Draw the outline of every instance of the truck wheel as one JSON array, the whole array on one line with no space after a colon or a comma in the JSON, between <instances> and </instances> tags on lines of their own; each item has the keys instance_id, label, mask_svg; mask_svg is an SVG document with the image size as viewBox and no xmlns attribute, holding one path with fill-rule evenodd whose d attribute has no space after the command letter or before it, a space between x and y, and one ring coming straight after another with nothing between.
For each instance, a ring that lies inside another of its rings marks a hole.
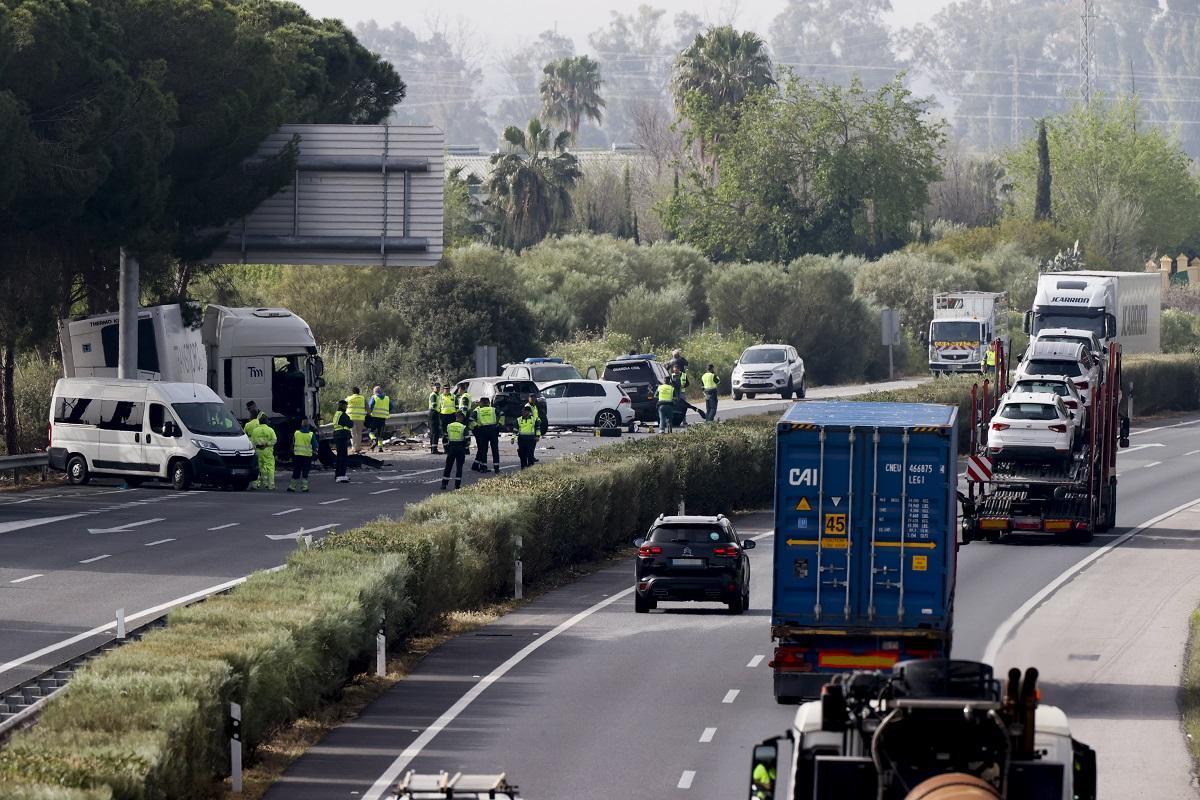
<instances>
[{"instance_id":1,"label":"truck wheel","mask_svg":"<svg viewBox=\"0 0 1200 800\"><path fill-rule=\"evenodd\" d=\"M191 486L192 480L192 473L191 468L187 461L180 459L174 462L171 466L169 475L171 484L175 490L180 491L186 490Z\"/></svg>"},{"instance_id":2,"label":"truck wheel","mask_svg":"<svg viewBox=\"0 0 1200 800\"><path fill-rule=\"evenodd\" d=\"M797 696L781 695L776 695L776 703L782 705L797 705L801 703L802 698Z\"/></svg>"},{"instance_id":3,"label":"truck wheel","mask_svg":"<svg viewBox=\"0 0 1200 800\"><path fill-rule=\"evenodd\" d=\"M69 458L66 467L66 471L69 483L73 485L85 485L90 481L91 475L85 458L81 455L74 455Z\"/></svg>"},{"instance_id":4,"label":"truck wheel","mask_svg":"<svg viewBox=\"0 0 1200 800\"><path fill-rule=\"evenodd\" d=\"M736 390L734 390L732 394L732 398L736 401L740 401L742 398L742 393Z\"/></svg>"},{"instance_id":5,"label":"truck wheel","mask_svg":"<svg viewBox=\"0 0 1200 800\"><path fill-rule=\"evenodd\" d=\"M655 608L657 604L654 600L645 598L635 594L635 612L644 614Z\"/></svg>"}]
</instances>

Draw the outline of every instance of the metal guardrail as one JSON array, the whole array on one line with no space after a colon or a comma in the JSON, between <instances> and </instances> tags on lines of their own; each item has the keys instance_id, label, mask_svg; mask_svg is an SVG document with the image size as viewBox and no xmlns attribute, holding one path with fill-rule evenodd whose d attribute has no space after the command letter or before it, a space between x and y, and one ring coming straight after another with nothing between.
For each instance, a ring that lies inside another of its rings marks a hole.
<instances>
[{"instance_id":1,"label":"metal guardrail","mask_svg":"<svg viewBox=\"0 0 1200 800\"><path fill-rule=\"evenodd\" d=\"M409 427L423 423L428 422L428 411L422 411L420 412L405 412L392 414L387 418L386 426L397 427L405 426ZM327 435L332 434L332 423L324 423L319 428L320 435Z\"/></svg>"},{"instance_id":2,"label":"metal guardrail","mask_svg":"<svg viewBox=\"0 0 1200 800\"><path fill-rule=\"evenodd\" d=\"M49 464L47 452L38 453L24 454L12 456L0 456L0 471L14 470L28 468L48 468Z\"/></svg>"}]
</instances>

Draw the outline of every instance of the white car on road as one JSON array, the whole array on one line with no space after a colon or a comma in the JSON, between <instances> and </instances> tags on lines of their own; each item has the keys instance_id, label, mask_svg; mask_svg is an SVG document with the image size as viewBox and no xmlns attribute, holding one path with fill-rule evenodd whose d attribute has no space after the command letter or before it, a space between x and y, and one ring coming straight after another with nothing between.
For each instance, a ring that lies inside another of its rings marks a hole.
<instances>
[{"instance_id":1,"label":"white car on road","mask_svg":"<svg viewBox=\"0 0 1200 800\"><path fill-rule=\"evenodd\" d=\"M626 426L633 421L634 413L630 399L618 383L612 381L579 379L556 381L541 385L540 396L546 402L548 420L552 426L559 427L593 426L603 428L614 428Z\"/></svg>"},{"instance_id":2,"label":"white car on road","mask_svg":"<svg viewBox=\"0 0 1200 800\"><path fill-rule=\"evenodd\" d=\"M804 398L806 394L805 375L805 366L794 347L781 344L754 345L746 349L735 364L731 378L733 400L739 400L744 396L752 399L758 394L779 394L784 399L795 397Z\"/></svg>"},{"instance_id":3,"label":"white car on road","mask_svg":"<svg viewBox=\"0 0 1200 800\"><path fill-rule=\"evenodd\" d=\"M1029 393L1012 391L1003 396L988 431L988 451L994 457L1050 457L1070 461L1076 440L1076 423L1059 395L1051 393Z\"/></svg>"},{"instance_id":4,"label":"white car on road","mask_svg":"<svg viewBox=\"0 0 1200 800\"><path fill-rule=\"evenodd\" d=\"M1090 402L1091 392L1099 387L1101 378L1100 366L1087 347L1079 343L1057 342L1043 342L1032 345L1026 352L1025 359L1018 365L1014 382L1033 376L1055 375L1070 379L1077 388L1084 402Z\"/></svg>"}]
</instances>

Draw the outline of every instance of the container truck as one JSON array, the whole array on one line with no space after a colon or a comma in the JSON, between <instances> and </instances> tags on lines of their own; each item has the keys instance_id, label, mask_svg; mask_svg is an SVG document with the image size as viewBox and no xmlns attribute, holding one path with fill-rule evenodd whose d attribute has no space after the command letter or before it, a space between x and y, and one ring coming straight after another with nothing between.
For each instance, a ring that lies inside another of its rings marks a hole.
<instances>
[{"instance_id":1,"label":"container truck","mask_svg":"<svg viewBox=\"0 0 1200 800\"><path fill-rule=\"evenodd\" d=\"M1106 347L1113 341L1119 340L1125 354L1158 353L1161 349L1161 279L1158 273L1087 271L1046 272L1039 276L1033 308L1025 314L1025 333L1036 335L1047 329L1061 329L1085 331L1098 337L1102 346Z\"/></svg>"},{"instance_id":2,"label":"container truck","mask_svg":"<svg viewBox=\"0 0 1200 800\"><path fill-rule=\"evenodd\" d=\"M888 668L902 660L946 656L950 648L956 556L957 408L943 405L815 401L794 405L777 424L774 580L772 603L772 636L776 643L772 662L775 697L782 704L814 696L835 673L864 668Z\"/></svg>"},{"instance_id":3,"label":"container truck","mask_svg":"<svg viewBox=\"0 0 1200 800\"><path fill-rule=\"evenodd\" d=\"M933 318L930 324L928 356L930 370L935 375L963 372L983 373L986 369L986 355L990 343L999 337L1007 343L1007 297L1006 293L972 291L939 293L934 297Z\"/></svg>"},{"instance_id":4,"label":"container truck","mask_svg":"<svg viewBox=\"0 0 1200 800\"><path fill-rule=\"evenodd\" d=\"M314 337L304 320L287 310L278 308L234 308L209 304L202 315L194 304L174 304L138 309L137 379L204 384L213 389L239 421L247 418L246 402L252 401L270 417L273 426L284 431L304 417L316 421L319 416L319 388L324 385L323 366ZM116 377L120 328L116 313L60 321L59 330L65 377Z\"/></svg>"}]
</instances>

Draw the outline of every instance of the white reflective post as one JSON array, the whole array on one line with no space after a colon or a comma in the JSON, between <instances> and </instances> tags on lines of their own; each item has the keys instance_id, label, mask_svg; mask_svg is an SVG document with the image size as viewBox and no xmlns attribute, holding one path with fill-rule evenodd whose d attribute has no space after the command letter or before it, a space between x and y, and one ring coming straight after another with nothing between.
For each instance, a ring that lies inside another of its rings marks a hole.
<instances>
[{"instance_id":1,"label":"white reflective post","mask_svg":"<svg viewBox=\"0 0 1200 800\"><path fill-rule=\"evenodd\" d=\"M236 703L230 703L230 735L231 757L231 789L234 794L241 794L243 787L242 764L242 738L241 733L242 711L240 704Z\"/></svg>"},{"instance_id":2,"label":"white reflective post","mask_svg":"<svg viewBox=\"0 0 1200 800\"><path fill-rule=\"evenodd\" d=\"M116 610L116 639L126 639L126 626L125 609L121 608Z\"/></svg>"},{"instance_id":3,"label":"white reflective post","mask_svg":"<svg viewBox=\"0 0 1200 800\"><path fill-rule=\"evenodd\" d=\"M379 677L385 677L387 673L385 619L381 617L376 639L377 650L376 657L376 675Z\"/></svg>"},{"instance_id":4,"label":"white reflective post","mask_svg":"<svg viewBox=\"0 0 1200 800\"><path fill-rule=\"evenodd\" d=\"M523 599L523 563L521 559L521 552L523 544L522 537L518 535L515 538L515 548L516 552L514 582L514 598L518 600Z\"/></svg>"}]
</instances>

